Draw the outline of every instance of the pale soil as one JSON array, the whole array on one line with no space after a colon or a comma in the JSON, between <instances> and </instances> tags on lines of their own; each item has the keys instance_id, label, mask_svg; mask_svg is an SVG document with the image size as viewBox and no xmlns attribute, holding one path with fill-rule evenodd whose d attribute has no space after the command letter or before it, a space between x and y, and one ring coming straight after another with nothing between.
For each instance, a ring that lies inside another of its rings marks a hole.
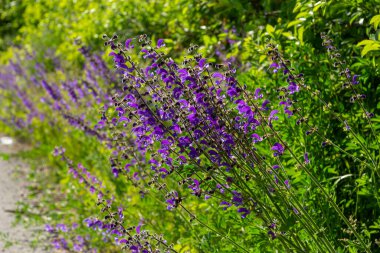
<instances>
[{"instance_id":1,"label":"pale soil","mask_svg":"<svg viewBox=\"0 0 380 253\"><path fill-rule=\"evenodd\" d=\"M9 144L5 138L0 136L0 253L38 253L47 252L37 248L37 249L32 246L32 242L36 239L36 235L43 229L31 228L26 228L21 224L15 224L15 211L17 208L17 202L23 200L23 195L26 191L26 176L28 172L28 166L24 163L12 155L25 148L25 146L17 143Z\"/></svg>"}]
</instances>

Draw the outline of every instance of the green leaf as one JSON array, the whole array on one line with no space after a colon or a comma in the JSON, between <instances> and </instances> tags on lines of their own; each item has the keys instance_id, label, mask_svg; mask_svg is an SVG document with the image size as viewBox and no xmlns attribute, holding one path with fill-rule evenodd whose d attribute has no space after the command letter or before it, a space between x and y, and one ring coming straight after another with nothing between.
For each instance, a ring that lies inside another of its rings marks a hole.
<instances>
[{"instance_id":1,"label":"green leaf","mask_svg":"<svg viewBox=\"0 0 380 253\"><path fill-rule=\"evenodd\" d=\"M259 59L259 63L261 63L268 57L265 55L261 55Z\"/></svg>"},{"instance_id":2,"label":"green leaf","mask_svg":"<svg viewBox=\"0 0 380 253\"><path fill-rule=\"evenodd\" d=\"M294 39L293 35L291 34L293 33L287 32L283 32L282 35L290 39Z\"/></svg>"},{"instance_id":3,"label":"green leaf","mask_svg":"<svg viewBox=\"0 0 380 253\"><path fill-rule=\"evenodd\" d=\"M266 30L269 34L273 34L274 30L275 31L274 27L269 24L267 24L266 29Z\"/></svg>"},{"instance_id":4,"label":"green leaf","mask_svg":"<svg viewBox=\"0 0 380 253\"><path fill-rule=\"evenodd\" d=\"M376 31L380 23L380 15L376 15L370 20L370 24L373 24Z\"/></svg>"},{"instance_id":5,"label":"green leaf","mask_svg":"<svg viewBox=\"0 0 380 253\"><path fill-rule=\"evenodd\" d=\"M309 15L311 15L307 12L300 12L296 17L296 19L304 18L308 16Z\"/></svg>"},{"instance_id":6,"label":"green leaf","mask_svg":"<svg viewBox=\"0 0 380 253\"><path fill-rule=\"evenodd\" d=\"M305 29L304 26L301 26L298 30L298 38L302 46L304 44L303 39L303 34Z\"/></svg>"},{"instance_id":7,"label":"green leaf","mask_svg":"<svg viewBox=\"0 0 380 253\"><path fill-rule=\"evenodd\" d=\"M350 26L355 20L361 16L361 15L360 11L359 13L357 13L354 15L353 16L350 20L349 22Z\"/></svg>"},{"instance_id":8,"label":"green leaf","mask_svg":"<svg viewBox=\"0 0 380 253\"><path fill-rule=\"evenodd\" d=\"M357 46L361 46L369 44L372 44L373 42L373 40L363 40L357 44Z\"/></svg>"},{"instance_id":9,"label":"green leaf","mask_svg":"<svg viewBox=\"0 0 380 253\"><path fill-rule=\"evenodd\" d=\"M376 42L372 43L374 44L367 44L363 49L361 53L361 56L365 56L368 52L373 51L380 50L380 43Z\"/></svg>"},{"instance_id":10,"label":"green leaf","mask_svg":"<svg viewBox=\"0 0 380 253\"><path fill-rule=\"evenodd\" d=\"M293 26L297 25L303 22L303 20L296 20L289 22L287 26L289 28Z\"/></svg>"},{"instance_id":11,"label":"green leaf","mask_svg":"<svg viewBox=\"0 0 380 253\"><path fill-rule=\"evenodd\" d=\"M325 4L325 2L319 1L315 4L315 5L313 9L313 12L317 12L319 9L320 8L324 6Z\"/></svg>"}]
</instances>

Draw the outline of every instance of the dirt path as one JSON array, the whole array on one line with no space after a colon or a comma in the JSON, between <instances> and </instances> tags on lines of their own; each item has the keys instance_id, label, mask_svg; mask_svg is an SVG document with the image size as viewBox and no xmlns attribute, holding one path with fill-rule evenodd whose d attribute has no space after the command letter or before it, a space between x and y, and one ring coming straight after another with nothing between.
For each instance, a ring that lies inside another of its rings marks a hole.
<instances>
[{"instance_id":1,"label":"dirt path","mask_svg":"<svg viewBox=\"0 0 380 253\"><path fill-rule=\"evenodd\" d=\"M27 165L21 161L15 158L11 155L25 147L16 143L10 143L11 139L3 137L0 137L0 214L0 253L15 253L41 253L45 251L38 249L34 249L31 244L34 238L35 229L30 228L26 229L20 224L14 225L15 217L14 211L17 206L17 202L22 200L22 193L25 192L25 177L20 177L20 175L24 175L27 173L28 169ZM8 155L10 155L8 160Z\"/></svg>"}]
</instances>

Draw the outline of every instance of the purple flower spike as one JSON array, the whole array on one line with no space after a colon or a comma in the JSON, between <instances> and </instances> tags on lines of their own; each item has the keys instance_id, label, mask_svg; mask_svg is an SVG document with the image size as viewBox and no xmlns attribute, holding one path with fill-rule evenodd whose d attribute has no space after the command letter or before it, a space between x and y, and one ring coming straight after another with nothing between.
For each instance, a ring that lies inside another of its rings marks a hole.
<instances>
[{"instance_id":1,"label":"purple flower spike","mask_svg":"<svg viewBox=\"0 0 380 253\"><path fill-rule=\"evenodd\" d=\"M284 153L284 147L279 143L275 143L271 149L273 152L274 150L274 155L275 157L280 156Z\"/></svg>"}]
</instances>

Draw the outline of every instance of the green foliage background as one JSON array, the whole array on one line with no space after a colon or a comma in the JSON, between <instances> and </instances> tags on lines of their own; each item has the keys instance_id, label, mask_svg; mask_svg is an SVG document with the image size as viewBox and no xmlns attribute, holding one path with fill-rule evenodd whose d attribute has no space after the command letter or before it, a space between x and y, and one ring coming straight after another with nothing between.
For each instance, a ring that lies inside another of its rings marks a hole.
<instances>
[{"instance_id":1,"label":"green foliage background","mask_svg":"<svg viewBox=\"0 0 380 253\"><path fill-rule=\"evenodd\" d=\"M338 112L355 129L373 156L379 161L379 147L370 141L370 131L359 107L348 102L349 96L341 89L342 81L338 72L330 63L319 34L323 31L332 37L352 72L360 74L361 92L368 96L364 103L368 110L376 115L372 120L375 130L380 129L380 87L379 59L380 51L380 3L376 0L313 1L309 0L270 1L226 0L153 0L147 1L133 0L121 1L91 0L81 1L59 0L40 1L24 0L2 0L0 7L0 61L5 64L14 57L19 48L36 54L36 60L51 69L52 80L60 80L60 75L54 69L49 52L62 61L64 71L77 75L84 60L74 42L79 40L96 52L104 51L102 35L115 33L124 38L146 33L154 39L163 37L174 58L181 59L186 55L186 49L192 44L200 45L201 51L213 61L220 62L225 58L234 57L239 68L238 79L253 90L257 87L263 88L269 98L276 96L275 89L286 84L281 75L274 75L269 68L270 63L266 55L266 42L276 43L297 72L305 73L305 82L313 90L319 90L323 98L331 103L331 110L326 110L311 94L300 93L298 98L300 106L309 119L309 123L321 129L324 135L357 157L364 157L365 153L330 111ZM57 220L68 222L78 222L98 211L93 198L71 179L64 164L48 155L56 145L64 146L74 161L80 161L99 177L103 178L109 190L122 203L126 203L130 222L135 224L141 217L149 217L146 227L161 234L181 252L234 252L233 244L200 225L189 223L189 217L182 213L166 211L164 201L159 194L152 193L153 197L141 201L133 187L113 178L109 168L107 149L99 146L96 140L72 129L62 120L59 130L53 129L46 124L35 123L33 135L1 125L1 132L20 137L33 145L34 149L21 155L36 161L43 160L49 169L43 173L38 171L39 161L29 179L36 182L31 187L31 198L40 200L36 206L25 203L25 210L33 209L39 214L32 217L38 222L47 222ZM320 139L305 137L306 128L296 126L294 119L280 118L284 126L279 130L301 157L305 151L309 152L315 174L346 215L358 220L358 229L372 244L373 251L379 250L375 240L379 237L380 219L378 178L367 168L333 147L322 148ZM201 215L200 219L219 231L226 231L229 237L252 252L271 252L282 247L275 241L263 236L255 218L242 219L233 211L222 211L218 202L204 202L189 195L185 205ZM301 199L312 211L313 217L329 230L329 236L335 240L339 252L355 252L352 245L346 245L343 239L352 236L343 231L341 223L325 202L319 200L319 193L304 174L293 163L285 164ZM104 248L102 240L93 235L94 244ZM94 108L94 123L97 116ZM105 53L104 58L109 61Z\"/></svg>"}]
</instances>

